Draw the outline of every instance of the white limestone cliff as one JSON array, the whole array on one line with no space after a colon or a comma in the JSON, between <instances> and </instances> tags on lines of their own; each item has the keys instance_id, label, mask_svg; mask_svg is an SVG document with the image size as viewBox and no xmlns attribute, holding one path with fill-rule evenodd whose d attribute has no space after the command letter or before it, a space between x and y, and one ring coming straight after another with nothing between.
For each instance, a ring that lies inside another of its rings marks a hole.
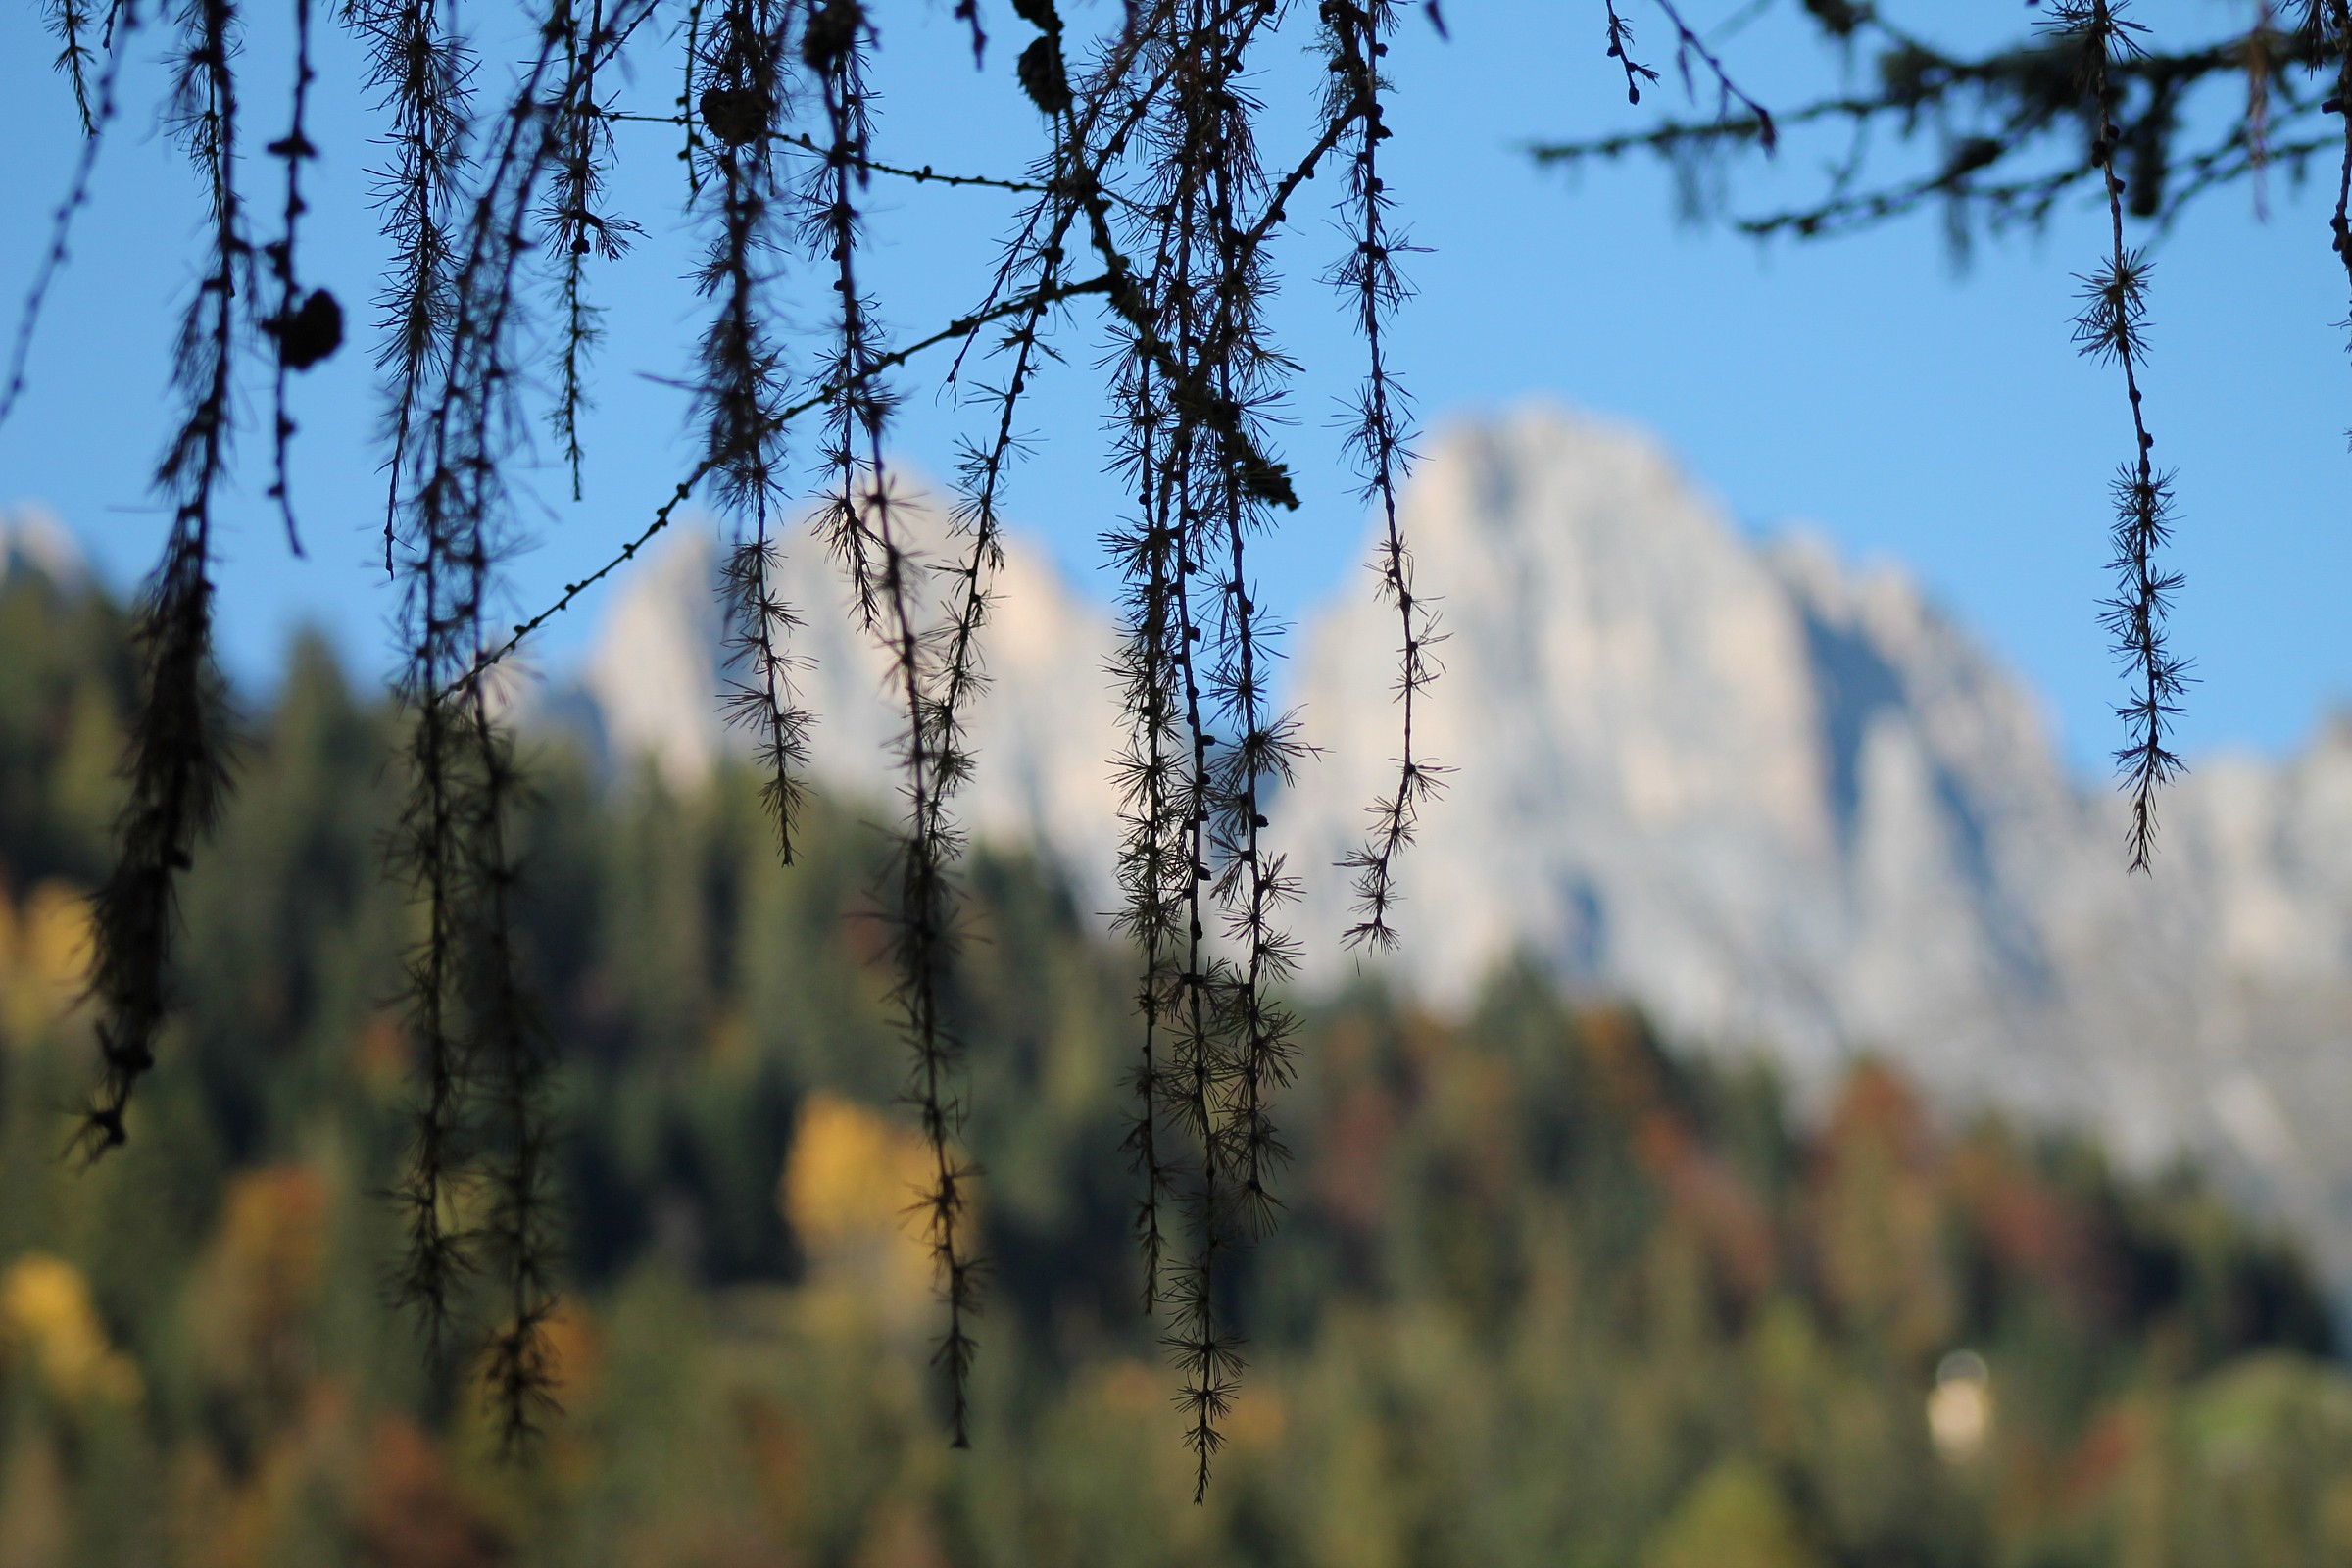
<instances>
[{"instance_id":1,"label":"white limestone cliff","mask_svg":"<svg viewBox=\"0 0 2352 1568\"><path fill-rule=\"evenodd\" d=\"M1634 998L1678 1036L1724 1050L1770 1052L1805 1095L1862 1052L1895 1058L1957 1111L1987 1103L2039 1122L2090 1125L2138 1164L2188 1152L2314 1240L2337 1281L2352 1281L2352 726L2330 726L2290 762L2205 759L2165 800L2161 861L2153 877L2125 874L2120 805L2104 787L2068 778L2032 692L1892 566L1857 569L1803 534L1759 547L1643 435L1550 409L1537 408L1433 438L1404 501L1424 591L1440 595L1445 671L1422 720L1427 752L1454 769L1404 867L1403 948L1382 963L1396 982L1442 1008L1464 1005L1497 965L1524 956L1574 988ZM1117 743L1109 621L1016 546L989 645L994 685L973 717L980 764L964 813L978 833L1040 845L1070 869L1088 908L1109 908L1116 808L1104 767ZM1295 696L1318 757L1274 808L1275 834L1310 887L1299 915L1312 988L1344 981L1360 962L1337 942L1349 917L1341 858L1360 840L1396 752L1394 616L1366 597L1336 606L1301 629ZM612 749L649 752L681 784L707 770L724 744L710 697L719 688L715 545L708 534L650 563L617 598L582 682ZM851 794L883 791L896 722L880 700L881 662L839 614L838 573L804 540L787 555L785 596L813 608L803 635L822 780Z\"/></svg>"}]
</instances>

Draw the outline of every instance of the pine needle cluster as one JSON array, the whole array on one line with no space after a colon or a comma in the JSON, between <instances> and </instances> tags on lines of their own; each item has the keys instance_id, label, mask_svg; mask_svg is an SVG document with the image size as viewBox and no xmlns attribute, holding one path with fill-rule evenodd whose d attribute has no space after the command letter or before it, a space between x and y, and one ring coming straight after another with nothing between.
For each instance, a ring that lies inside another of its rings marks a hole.
<instances>
[{"instance_id":1,"label":"pine needle cluster","mask_svg":"<svg viewBox=\"0 0 2352 1568\"><path fill-rule=\"evenodd\" d=\"M1074 28L1052 0L1011 0L1020 36L1009 80L1038 119L1041 150L1021 177L889 164L873 150L882 15L853 0L529 0L532 46L498 89L448 0L343 0L337 18L364 45L385 150L375 192L389 264L373 322L384 403L383 562L400 588L408 798L393 857L417 905L408 1012L420 1085L400 1202L409 1236L395 1284L439 1345L478 1317L483 1379L511 1441L527 1438L555 1405L544 1331L561 1284L551 1239L548 1082L555 1060L518 937L516 811L527 790L502 718L501 661L647 544L700 491L736 528L722 584L733 660L720 705L750 734L785 861L813 736L796 690L800 613L776 589L794 511L809 501L860 630L888 657L903 808L885 888L909 1102L931 1155L914 1212L932 1247L946 1321L937 1347L955 1441L964 1442L982 1279L956 1004L958 821L1010 480L1026 449L1023 403L1081 301L1095 301L1108 338L1115 460L1132 478L1136 512L1109 538L1128 587L1125 925L1138 944L1141 1052L1134 1132L1144 1302L1164 1313L1187 1437L1204 1489L1242 1363L1230 1263L1278 1214L1275 1097L1293 1075L1294 1022L1281 998L1298 960L1282 912L1299 891L1266 814L1302 749L1295 720L1272 698L1281 631L1259 602L1250 545L1299 499L1272 438L1293 367L1266 334L1273 245L1320 167L1345 161L1350 251L1330 272L1363 333L1369 370L1349 416L1365 491L1382 509L1379 582L1400 618L1400 772L1355 867L1370 940L1391 941L1397 862L1438 776L1411 728L1437 635L1397 519L1409 416L1385 350L1386 321L1405 296L1380 171L1384 55L1396 8L1331 0L1312 15L1332 71L1308 145L1278 174L1262 166L1252 74L1294 8L1264 0L1138 0L1107 27ZM213 197L213 261L184 325L177 377L188 415L159 477L178 518L142 621L149 676L120 872L101 898L105 1075L82 1135L93 1152L123 1139L125 1106L167 1022L174 891L226 786L220 682L210 666L214 500L228 476L239 355L259 346L270 364L272 491L294 548L291 379L340 346L341 306L301 270L316 0L296 0L279 232L257 249L236 183L236 0L184 0L174 122ZM610 206L618 125L643 120L683 129L686 214L708 233L698 286L710 309L691 382L701 454L647 525L542 612L502 626L503 565L523 541L514 469L545 427L580 497L600 318L591 285L641 229ZM861 278L868 190L876 178L1017 194L1022 207L975 308L930 333L898 342ZM977 412L942 548L892 474L893 375L927 350L952 344L945 383ZM50 18L87 141L42 277L61 265L137 14L130 1L53 0ZM683 48L674 116L625 108L636 61L665 35ZM978 3L956 8L980 64L990 41ZM797 466L785 437L807 419L817 437ZM36 296L10 371L16 400Z\"/></svg>"},{"instance_id":2,"label":"pine needle cluster","mask_svg":"<svg viewBox=\"0 0 2352 1568\"><path fill-rule=\"evenodd\" d=\"M2045 226L2068 196L2089 196L2107 221L2107 255L2082 281L2074 337L2081 351L2122 370L2133 446L2114 478L2109 563L2118 586L2098 611L2128 686L2116 711L2127 732L2114 757L2130 811L2125 855L2132 870L2147 870L2155 850L2157 795L2182 766L2170 742L2191 676L2166 630L2183 576L2159 563L2174 526L2174 475L2155 465L2143 384L2148 356L2150 245L2130 239L2133 222L2161 241L2203 196L2243 182L2266 217L2268 178L2276 171L2300 183L2321 159L2337 164L2329 245L2352 272L2352 3L2307 0L2289 9L2257 0L2243 25L2188 42L2160 41L2125 0L2053 0L2037 7L2029 32L1974 54L1937 47L1874 0L1804 0L1805 19L1846 60L1869 59L1852 88L1771 115L1731 85L1718 59L1663 7L1678 31L1677 56L1689 87L1694 59L1715 74L1715 114L1705 119L1668 119L1645 129L1534 147L1539 163L1566 170L1642 153L1667 163L1694 213L1721 204L1723 165L1743 149L1771 151L1786 133L1808 139L1825 154L1828 186L1819 199L1734 216L1733 226L1757 240L1835 236L1939 208L1955 260L1964 260L1976 234ZM1630 96L1658 74L1634 61L1632 34L1612 3L1607 8L1607 52L1625 66ZM1710 35L1720 39L1763 11L1753 6Z\"/></svg>"}]
</instances>

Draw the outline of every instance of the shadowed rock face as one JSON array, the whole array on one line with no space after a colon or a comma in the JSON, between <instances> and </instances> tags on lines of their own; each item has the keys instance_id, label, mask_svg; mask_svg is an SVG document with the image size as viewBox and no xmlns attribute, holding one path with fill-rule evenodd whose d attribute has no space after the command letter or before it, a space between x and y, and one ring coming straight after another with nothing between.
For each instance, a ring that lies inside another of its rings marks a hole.
<instances>
[{"instance_id":1,"label":"shadowed rock face","mask_svg":"<svg viewBox=\"0 0 2352 1568\"><path fill-rule=\"evenodd\" d=\"M1685 1037L1773 1054L1801 1088L1819 1087L1857 1052L1894 1056L1956 1107L1990 1102L2036 1119L2089 1123L2137 1163L2191 1150L2315 1240L2340 1283L2352 1276L2352 730L2332 726L2286 765L2209 758L2168 798L2156 875L2125 875L2121 803L2066 777L2032 695L1892 569L1856 570L1804 535L1758 548L1642 435L1538 408L1433 440L1405 501L1424 591L1441 596L1446 673L1424 716L1428 753L1455 769L1405 868L1404 948L1381 966L1437 1006L1462 1006L1495 965L1525 956L1578 988L1630 995ZM963 814L976 831L1039 843L1070 866L1089 908L1110 908L1114 801L1103 766L1116 745L1107 621L1016 549L989 644L995 684L973 716L980 763ZM1276 835L1311 890L1299 916L1313 987L1340 983L1357 967L1336 940L1348 918L1341 858L1359 840L1394 762L1395 619L1376 604L1349 601L1304 627L1297 691L1308 739L1324 750L1277 808ZM620 597L581 685L614 752L651 750L678 783L700 775L727 743L710 714L720 639L709 538L652 563ZM831 566L802 542L784 566L786 596L812 610L802 637L821 778L850 792L880 792L896 722L879 700L880 659L847 630Z\"/></svg>"}]
</instances>

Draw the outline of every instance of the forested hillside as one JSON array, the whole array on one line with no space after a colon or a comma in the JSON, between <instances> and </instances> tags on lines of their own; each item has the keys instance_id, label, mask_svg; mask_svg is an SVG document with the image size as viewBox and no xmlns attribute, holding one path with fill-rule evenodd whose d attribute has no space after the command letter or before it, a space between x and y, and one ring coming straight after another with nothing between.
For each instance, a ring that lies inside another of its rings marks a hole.
<instances>
[{"instance_id":1,"label":"forested hillside","mask_svg":"<svg viewBox=\"0 0 2352 1568\"><path fill-rule=\"evenodd\" d=\"M558 1328L563 1404L533 1454L503 1459L469 1384L472 1339L433 1355L386 1299L398 1229L387 1199L408 1126L408 1050L393 999L411 912L379 864L399 793L386 704L349 687L317 645L296 649L274 705L248 710L234 804L189 882L179 1021L122 1150L86 1172L63 1156L93 1059L80 984L87 891L101 871L130 664L115 606L19 570L0 591L0 1565L590 1565L1626 1564L1637 1568L2352 1562L2352 1394L2305 1267L2182 1174L2125 1181L2089 1147L1939 1124L1893 1073L1865 1067L1801 1123L1768 1077L1686 1060L1627 1011L1571 1009L1531 979L1496 984L1469 1023L1448 1027L1362 993L1314 1013L1286 1109L1289 1218L1234 1282L1252 1365L1207 1502L1199 1507L1131 1249L1120 1091L1134 1048L1120 957L1087 941L1069 898L1020 859L981 856L972 876L956 1022L971 1046L971 1127L992 1277L971 1452L947 1448L927 1361L935 1322L922 1249L903 1231L922 1152L902 1109L879 930L865 912L879 850L856 808L816 808L800 865L779 869L747 774L673 799L651 773L607 788L560 749L532 756L529 960L562 1059L567 1298Z\"/></svg>"}]
</instances>

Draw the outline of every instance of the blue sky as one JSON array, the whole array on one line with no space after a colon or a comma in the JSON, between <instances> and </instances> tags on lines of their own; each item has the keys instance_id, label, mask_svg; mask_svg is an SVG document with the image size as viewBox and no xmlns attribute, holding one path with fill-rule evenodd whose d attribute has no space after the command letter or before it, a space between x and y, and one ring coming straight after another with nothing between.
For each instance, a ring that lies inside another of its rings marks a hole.
<instances>
[{"instance_id":1,"label":"blue sky","mask_svg":"<svg viewBox=\"0 0 2352 1568\"><path fill-rule=\"evenodd\" d=\"M1810 521L1855 556L1899 559L2046 694L2069 755L2085 773L2102 767L2117 679L2094 619L2105 579L2106 483L2130 437L2115 372L2078 360L2068 338L2075 280L2100 254L2104 214L2070 209L2042 235L1983 245L1959 272L1933 216L1853 239L1768 248L1679 221L1665 173L1638 161L1570 179L1531 166L1525 141L1637 125L1651 107L1683 108L1668 88L1635 111L1601 47L1599 6L1544 0L1452 0L1450 44L1414 23L1396 49L1391 185L1422 254L1392 354L1431 425L1541 394L1655 429L1747 528ZM2161 458L2180 468L2180 647L2197 661L2185 746L2288 750L2352 687L2337 586L2352 577L2344 521L2352 379L2342 349L2346 279L2327 248L2328 192L2273 181L2267 225L2241 189L2214 196L2157 249L2148 400ZM31 363L32 392L0 436L0 505L39 500L66 520L116 583L134 580L163 531L146 480L167 429L166 346L193 266L199 210L188 175L156 128L152 29ZM531 609L632 533L692 460L678 377L698 321L672 128L627 125L618 206L653 231L628 260L599 270L593 291L610 312L584 504L547 461L525 520L537 543L514 569L514 609ZM264 679L296 624L322 624L359 668L387 667L392 598L381 577L370 357L349 350L300 381L297 493L311 551L294 561L266 503L261 444L251 438L222 570L225 654L240 677ZM1289 248L1278 321L1302 368L1285 443L1306 504L1259 558L1269 601L1297 615L1335 592L1361 591L1362 517L1333 426L1360 354L1320 276L1341 236L1311 218ZM980 76L944 3L885 6L880 156L947 169L1008 172L1037 145L1037 120L1008 85L1024 25L989 5L998 43ZM1 303L23 297L75 147L70 97L30 4L0 7ZM1108 595L1093 543L1121 503L1105 476L1091 319L1030 406L1037 450L1008 501L1088 592ZM877 184L871 275L900 333L928 332L972 303L1009 205L993 193ZM371 149L354 50L326 29L308 273L365 311L382 261L367 203ZM1728 40L1726 57L1759 98L1785 105L1838 81L1838 63L1771 14ZM899 432L906 457L940 473L974 417L911 373ZM273 5L248 45L252 147L281 133L284 25ZM1316 72L1286 44L1265 74L1271 163L1302 128ZM2242 21L2243 4L2176 0L2139 8L2148 22L2217 27ZM1822 151L1793 147L1756 193L1812 189ZM546 653L559 660L595 629L596 602L552 628ZM675 90L666 58L635 88L636 107L666 113ZM275 165L256 159L246 174L267 215L275 212ZM495 91L510 51L490 38L481 79ZM1690 0L1694 20L1740 11L1730 0ZM1978 26L2009 25L2024 12L1978 7ZM1909 7L1920 24L1946 22L1941 4Z\"/></svg>"}]
</instances>

